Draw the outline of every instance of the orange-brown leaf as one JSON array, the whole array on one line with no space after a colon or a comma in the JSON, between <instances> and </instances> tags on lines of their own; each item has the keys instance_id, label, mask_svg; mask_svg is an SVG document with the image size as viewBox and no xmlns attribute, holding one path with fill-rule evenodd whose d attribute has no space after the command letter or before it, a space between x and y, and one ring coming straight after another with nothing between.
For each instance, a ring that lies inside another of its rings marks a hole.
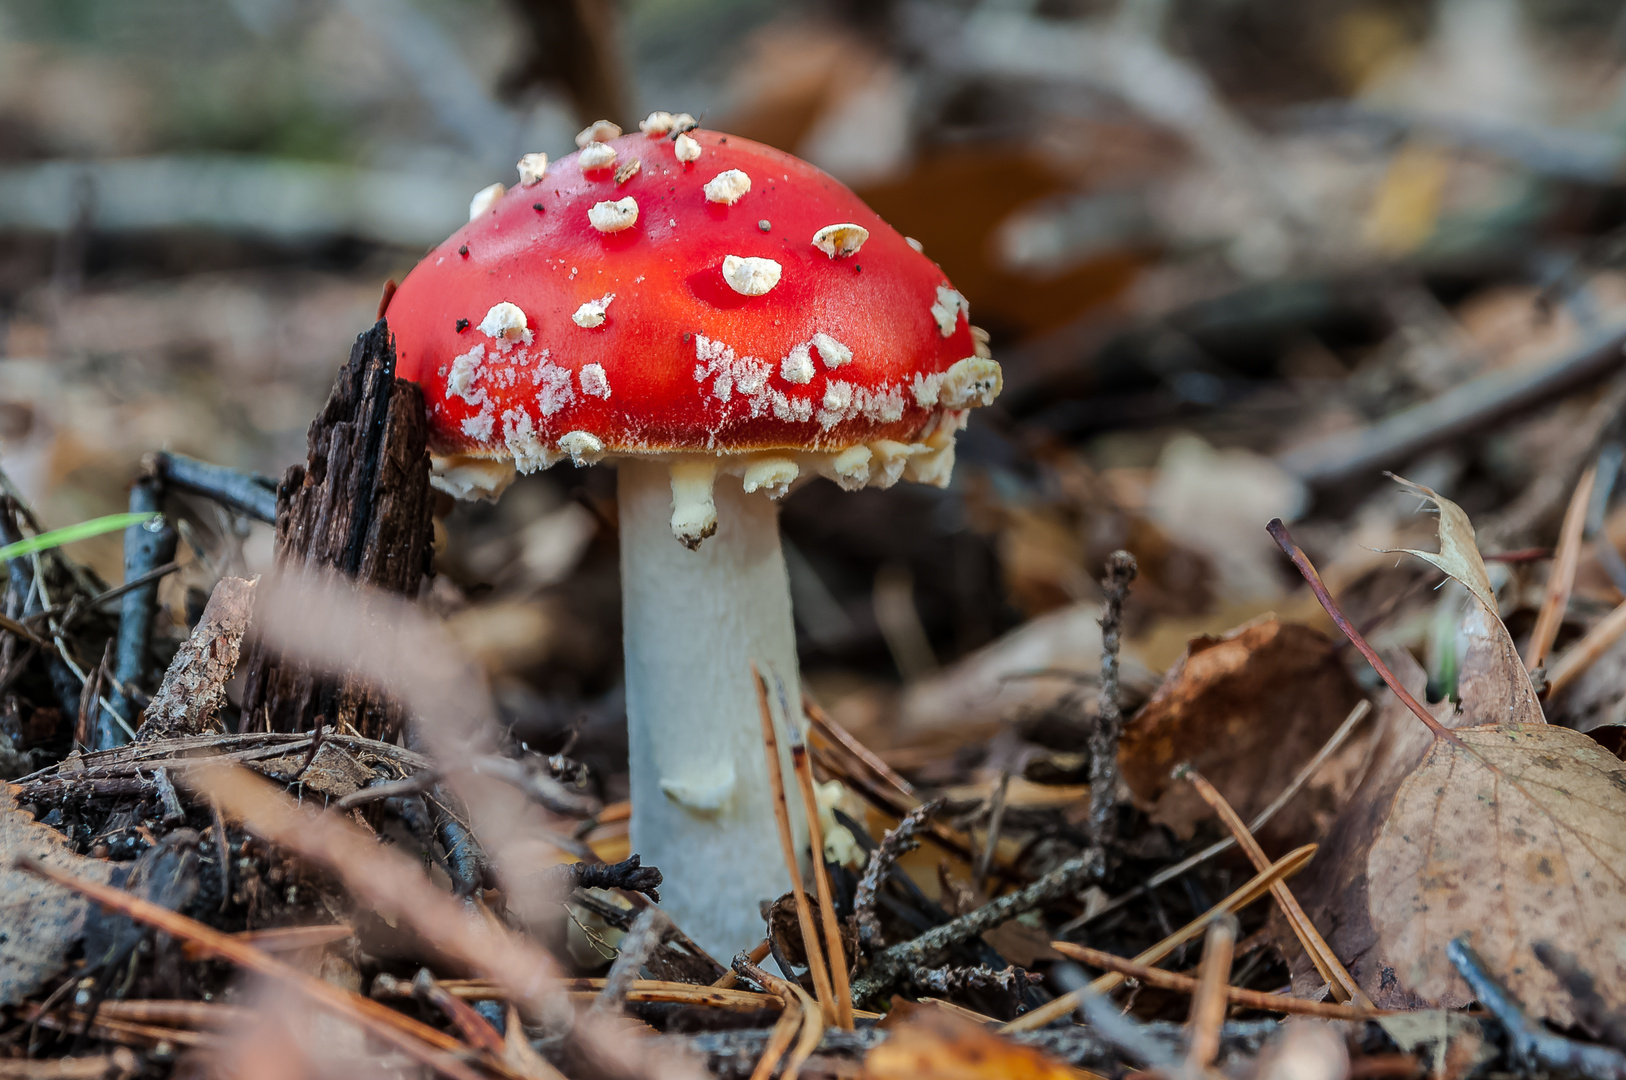
<instances>
[{"instance_id":1,"label":"orange-brown leaf","mask_svg":"<svg viewBox=\"0 0 1626 1080\"><path fill-rule=\"evenodd\" d=\"M866 1054L863 1073L872 1080L1083 1080L1093 1074L1077 1070L1034 1049L1017 1044L976 1023L939 1008L928 1006L903 1007L901 1021L890 1027L887 1039Z\"/></svg>"}]
</instances>

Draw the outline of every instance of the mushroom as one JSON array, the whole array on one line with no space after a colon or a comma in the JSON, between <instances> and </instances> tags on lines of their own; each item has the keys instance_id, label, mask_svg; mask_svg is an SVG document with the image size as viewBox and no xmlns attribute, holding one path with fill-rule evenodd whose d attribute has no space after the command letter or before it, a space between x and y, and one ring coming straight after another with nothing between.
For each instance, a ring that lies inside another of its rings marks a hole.
<instances>
[{"instance_id":1,"label":"mushroom","mask_svg":"<svg viewBox=\"0 0 1626 1080\"><path fill-rule=\"evenodd\" d=\"M759 902L786 892L750 664L777 675L798 725L800 695L791 606L775 501L799 482L820 475L848 490L909 480L945 485L968 408L989 403L1001 388L1000 370L966 320L967 306L940 270L841 184L803 161L750 140L662 122L641 133L592 140L535 179L535 156L520 165L526 182L496 199L422 261L399 287L388 310L401 376L422 384L432 425L434 485L458 497L496 497L512 478L563 461L617 465L634 850L663 871L665 907L692 938L724 960L763 937ZM643 167L620 184L599 164L610 153Z\"/></svg>"}]
</instances>

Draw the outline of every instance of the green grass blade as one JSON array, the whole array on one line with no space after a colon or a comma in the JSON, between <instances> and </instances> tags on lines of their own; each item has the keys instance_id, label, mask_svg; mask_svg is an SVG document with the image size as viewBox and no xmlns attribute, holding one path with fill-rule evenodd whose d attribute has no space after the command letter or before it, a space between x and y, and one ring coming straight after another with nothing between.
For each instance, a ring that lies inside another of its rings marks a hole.
<instances>
[{"instance_id":1,"label":"green grass blade","mask_svg":"<svg viewBox=\"0 0 1626 1080\"><path fill-rule=\"evenodd\" d=\"M159 516L156 512L127 513L108 515L43 533L0 547L0 562L7 562L12 559L52 549L63 545L147 522Z\"/></svg>"}]
</instances>

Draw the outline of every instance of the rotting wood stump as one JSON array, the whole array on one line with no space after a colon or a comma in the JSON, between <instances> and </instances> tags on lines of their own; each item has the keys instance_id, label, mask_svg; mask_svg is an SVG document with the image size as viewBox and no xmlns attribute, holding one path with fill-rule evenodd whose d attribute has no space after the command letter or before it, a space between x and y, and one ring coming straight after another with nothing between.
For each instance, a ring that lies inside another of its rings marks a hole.
<instances>
[{"instance_id":1,"label":"rotting wood stump","mask_svg":"<svg viewBox=\"0 0 1626 1080\"><path fill-rule=\"evenodd\" d=\"M357 339L324 407L307 430L308 463L289 467L277 491L275 553L279 570L325 569L388 592L415 597L432 558L432 510L425 405L418 385L395 377L396 354L387 325L382 319ZM243 731L301 731L318 726L389 741L401 730L401 706L351 674L314 671L256 640L251 650L242 705Z\"/></svg>"}]
</instances>

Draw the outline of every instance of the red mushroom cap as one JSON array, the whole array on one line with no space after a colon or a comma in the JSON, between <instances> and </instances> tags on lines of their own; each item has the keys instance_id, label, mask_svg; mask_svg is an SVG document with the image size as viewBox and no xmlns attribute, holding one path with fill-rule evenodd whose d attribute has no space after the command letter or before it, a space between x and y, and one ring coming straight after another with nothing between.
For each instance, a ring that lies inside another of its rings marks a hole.
<instances>
[{"instance_id":1,"label":"red mushroom cap","mask_svg":"<svg viewBox=\"0 0 1626 1080\"><path fill-rule=\"evenodd\" d=\"M476 217L427 256L404 280L387 310L401 375L423 386L438 452L513 461L526 472L562 456L814 453L837 455L860 445L949 446L968 406L987 403L998 390L999 372L971 331L965 302L936 266L836 180L791 155L751 141L701 129L681 135L633 134L594 143L537 173L536 154L521 161L522 183L477 206Z\"/></svg>"}]
</instances>

